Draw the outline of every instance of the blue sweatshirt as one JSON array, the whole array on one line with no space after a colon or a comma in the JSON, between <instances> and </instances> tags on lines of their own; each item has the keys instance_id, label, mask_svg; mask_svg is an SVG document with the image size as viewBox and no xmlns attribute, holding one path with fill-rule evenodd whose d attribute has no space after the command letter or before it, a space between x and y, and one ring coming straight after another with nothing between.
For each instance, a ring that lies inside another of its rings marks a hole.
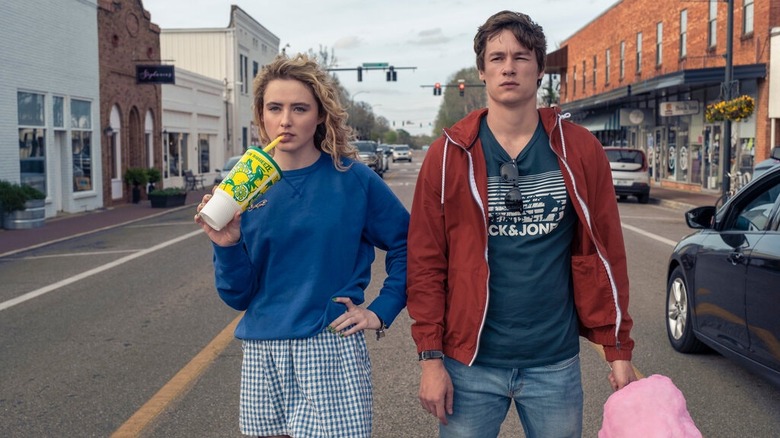
<instances>
[{"instance_id":1,"label":"blue sweatshirt","mask_svg":"<svg viewBox=\"0 0 780 438\"><path fill-rule=\"evenodd\" d=\"M371 279L371 269L376 247L386 252L386 278L378 296L368 307L389 326L406 304L406 248L409 213L381 178L364 164L345 160L348 170L340 171L335 168L330 156L323 153L319 160L307 168L283 172L283 178L257 199L242 216L241 241L230 247L214 246L214 261L217 290L222 300L232 308L247 311L235 330L236 337L242 339L294 339L314 336L345 311L346 305L331 301L336 297L348 297L356 304L364 303L364 291Z\"/></svg>"}]
</instances>

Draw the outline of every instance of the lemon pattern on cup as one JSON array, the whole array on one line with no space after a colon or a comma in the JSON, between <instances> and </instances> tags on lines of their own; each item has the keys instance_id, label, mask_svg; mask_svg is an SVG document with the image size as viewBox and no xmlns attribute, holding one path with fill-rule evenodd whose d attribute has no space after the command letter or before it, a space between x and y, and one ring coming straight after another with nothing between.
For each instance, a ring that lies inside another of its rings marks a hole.
<instances>
[{"instance_id":1,"label":"lemon pattern on cup","mask_svg":"<svg viewBox=\"0 0 780 438\"><path fill-rule=\"evenodd\" d=\"M228 194L245 209L249 202L255 197L264 192L273 184L281 178L281 173L277 166L267 154L261 151L250 149L245 154L240 161L236 164L228 175L222 182L219 187Z\"/></svg>"}]
</instances>

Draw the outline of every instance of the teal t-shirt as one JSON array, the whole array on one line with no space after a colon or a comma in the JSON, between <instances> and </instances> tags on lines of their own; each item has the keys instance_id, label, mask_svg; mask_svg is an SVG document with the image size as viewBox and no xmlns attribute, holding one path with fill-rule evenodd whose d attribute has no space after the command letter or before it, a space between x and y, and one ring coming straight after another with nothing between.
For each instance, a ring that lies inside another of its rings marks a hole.
<instances>
[{"instance_id":1,"label":"teal t-shirt","mask_svg":"<svg viewBox=\"0 0 780 438\"><path fill-rule=\"evenodd\" d=\"M549 146L549 139L540 122L531 140L515 160L520 174L516 183L503 181L500 175L500 166L513 160L495 139L484 117L479 134L487 164L489 221L488 228L489 296L487 316L480 341L476 364L507 368L525 368L548 365L571 357L579 353L578 325L573 299L571 275L571 245L577 219L566 190L557 157ZM515 186L519 186L523 204L522 212L506 208L505 195Z\"/></svg>"}]
</instances>

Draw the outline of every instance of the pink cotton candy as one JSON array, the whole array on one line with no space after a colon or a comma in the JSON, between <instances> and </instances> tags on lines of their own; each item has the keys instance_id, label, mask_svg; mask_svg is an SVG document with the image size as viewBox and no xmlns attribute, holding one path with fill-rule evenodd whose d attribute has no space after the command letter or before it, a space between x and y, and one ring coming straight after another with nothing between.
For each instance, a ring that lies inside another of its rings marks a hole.
<instances>
[{"instance_id":1,"label":"pink cotton candy","mask_svg":"<svg viewBox=\"0 0 780 438\"><path fill-rule=\"evenodd\" d=\"M682 393L669 378L661 375L653 375L631 383L610 396L604 406L603 423L598 438L701 438L702 435L695 425L686 407L686 402Z\"/></svg>"}]
</instances>

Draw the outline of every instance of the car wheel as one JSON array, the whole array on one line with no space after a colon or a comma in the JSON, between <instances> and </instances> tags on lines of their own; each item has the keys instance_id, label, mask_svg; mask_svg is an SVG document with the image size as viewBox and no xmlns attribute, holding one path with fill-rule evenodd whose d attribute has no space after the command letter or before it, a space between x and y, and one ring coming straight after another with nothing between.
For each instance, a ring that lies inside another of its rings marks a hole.
<instances>
[{"instance_id":1,"label":"car wheel","mask_svg":"<svg viewBox=\"0 0 780 438\"><path fill-rule=\"evenodd\" d=\"M687 283L684 276L682 268L678 266L672 273L667 288L666 313L666 323L668 338L673 348L677 351L683 353L695 353L703 351L705 347L695 336L693 332L693 321L691 317L691 308L689 304L689 291Z\"/></svg>"},{"instance_id":2,"label":"car wheel","mask_svg":"<svg viewBox=\"0 0 780 438\"><path fill-rule=\"evenodd\" d=\"M649 194L642 194L637 196L638 202L642 204L647 204L649 201Z\"/></svg>"},{"instance_id":3,"label":"car wheel","mask_svg":"<svg viewBox=\"0 0 780 438\"><path fill-rule=\"evenodd\" d=\"M627 195L620 195L618 196L620 201L625 201L627 199Z\"/></svg>"}]
</instances>

